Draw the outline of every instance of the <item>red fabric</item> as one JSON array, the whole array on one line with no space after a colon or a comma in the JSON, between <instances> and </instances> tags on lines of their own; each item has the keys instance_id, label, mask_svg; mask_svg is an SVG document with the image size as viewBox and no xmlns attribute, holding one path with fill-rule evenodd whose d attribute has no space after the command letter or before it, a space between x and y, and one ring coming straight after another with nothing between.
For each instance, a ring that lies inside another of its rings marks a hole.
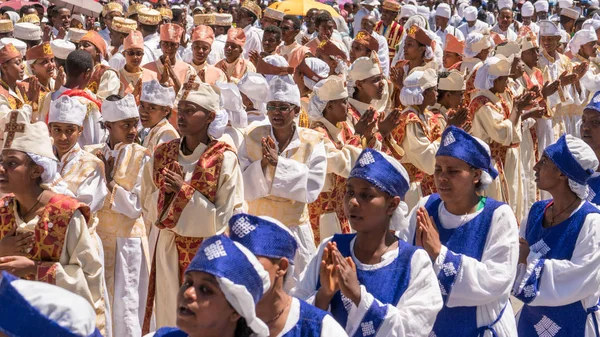
<instances>
[{"instance_id":1,"label":"red fabric","mask_svg":"<svg viewBox=\"0 0 600 337\"><path fill-rule=\"evenodd\" d=\"M83 97L91 101L97 105L100 112L102 112L101 110L102 102L94 97L84 90L78 89L69 89L59 96L60 97L65 96L74 97L72 96L79 97Z\"/></svg>"}]
</instances>

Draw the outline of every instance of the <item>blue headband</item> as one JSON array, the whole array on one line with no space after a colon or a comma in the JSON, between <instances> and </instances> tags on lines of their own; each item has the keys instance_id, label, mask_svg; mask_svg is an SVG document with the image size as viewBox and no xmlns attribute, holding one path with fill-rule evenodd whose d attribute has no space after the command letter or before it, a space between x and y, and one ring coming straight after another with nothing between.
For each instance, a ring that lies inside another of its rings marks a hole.
<instances>
[{"instance_id":1,"label":"blue headband","mask_svg":"<svg viewBox=\"0 0 600 337\"><path fill-rule=\"evenodd\" d=\"M229 238L222 234L205 239L202 243L187 269L186 273L193 271L205 272L214 276L221 278L225 278L238 285L244 286L251 295L255 304L259 301L263 294L263 283L257 271L244 252Z\"/></svg>"},{"instance_id":2,"label":"blue headband","mask_svg":"<svg viewBox=\"0 0 600 337\"><path fill-rule=\"evenodd\" d=\"M454 126L448 126L443 133L440 146L435 156L450 156L462 160L470 165L486 172L494 179L497 177L498 173L493 167L490 155L483 145L472 136L463 130Z\"/></svg>"},{"instance_id":3,"label":"blue headband","mask_svg":"<svg viewBox=\"0 0 600 337\"><path fill-rule=\"evenodd\" d=\"M381 153L373 149L367 148L359 156L355 165L351 171L348 179L353 178L357 178L365 180L374 185L379 189L393 196L398 196L403 198L409 189L409 182L396 167L389 162Z\"/></svg>"},{"instance_id":4,"label":"blue headband","mask_svg":"<svg viewBox=\"0 0 600 337\"><path fill-rule=\"evenodd\" d=\"M237 214L232 217L229 222L230 230L230 239L241 244L257 256L262 256L270 258L287 258L291 264L293 264L297 248L297 244L295 238L285 229L273 222L263 218L247 214Z\"/></svg>"},{"instance_id":5,"label":"blue headband","mask_svg":"<svg viewBox=\"0 0 600 337\"><path fill-rule=\"evenodd\" d=\"M591 169L584 169L578 162L569 150L566 139L566 135L562 135L557 142L547 147L544 152L560 170L564 174L570 179L581 185L586 185L587 181L592 175L595 172Z\"/></svg>"},{"instance_id":6,"label":"blue headband","mask_svg":"<svg viewBox=\"0 0 600 337\"><path fill-rule=\"evenodd\" d=\"M598 112L600 112L600 91L599 91L597 92L596 92L590 101L585 108L586 109L594 110Z\"/></svg>"},{"instance_id":7,"label":"blue headband","mask_svg":"<svg viewBox=\"0 0 600 337\"><path fill-rule=\"evenodd\" d=\"M2 272L2 278L0 282L0 322L0 331L10 336L46 336L69 337L80 337L44 315L36 308L31 305L11 284L14 281L20 279L6 272ZM89 337L100 337L103 335L96 329Z\"/></svg>"}]
</instances>

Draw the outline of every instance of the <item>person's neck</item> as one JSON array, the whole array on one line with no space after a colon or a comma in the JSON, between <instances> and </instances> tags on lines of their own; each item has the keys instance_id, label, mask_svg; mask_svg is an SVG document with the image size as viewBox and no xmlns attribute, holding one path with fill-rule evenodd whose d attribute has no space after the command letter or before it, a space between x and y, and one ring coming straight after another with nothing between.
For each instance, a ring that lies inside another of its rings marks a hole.
<instances>
[{"instance_id":1,"label":"person's neck","mask_svg":"<svg viewBox=\"0 0 600 337\"><path fill-rule=\"evenodd\" d=\"M385 22L387 21L382 21L382 23L384 27L388 27L392 25L393 23L393 21Z\"/></svg>"},{"instance_id":2,"label":"person's neck","mask_svg":"<svg viewBox=\"0 0 600 337\"><path fill-rule=\"evenodd\" d=\"M11 89L14 90L16 89L17 79L9 76L1 76L2 81Z\"/></svg>"},{"instance_id":3,"label":"person's neck","mask_svg":"<svg viewBox=\"0 0 600 337\"><path fill-rule=\"evenodd\" d=\"M44 78L39 76L37 78L40 84L44 87L49 87L49 82L50 78L48 77Z\"/></svg>"},{"instance_id":4,"label":"person's neck","mask_svg":"<svg viewBox=\"0 0 600 337\"><path fill-rule=\"evenodd\" d=\"M424 112L429 105L430 104L425 103L421 103L423 104L417 105L415 106L419 109L419 113L424 113Z\"/></svg>"},{"instance_id":5,"label":"person's neck","mask_svg":"<svg viewBox=\"0 0 600 337\"><path fill-rule=\"evenodd\" d=\"M345 120L336 120L331 116L332 115L327 113L322 116L328 121L328 122L337 127L337 124L344 121Z\"/></svg>"},{"instance_id":6,"label":"person's neck","mask_svg":"<svg viewBox=\"0 0 600 337\"><path fill-rule=\"evenodd\" d=\"M231 61L229 59L225 58L225 60L228 64L232 64L234 63L239 59L240 59L241 56L236 58Z\"/></svg>"},{"instance_id":7,"label":"person's neck","mask_svg":"<svg viewBox=\"0 0 600 337\"><path fill-rule=\"evenodd\" d=\"M188 334L186 335L189 337L235 337L235 332L237 325L237 323L233 323L232 325L229 325L223 329L221 329L213 334L212 333L208 333L205 331L183 331Z\"/></svg>"},{"instance_id":8,"label":"person's neck","mask_svg":"<svg viewBox=\"0 0 600 337\"><path fill-rule=\"evenodd\" d=\"M409 60L408 64L409 66L409 70L411 70L417 67L418 67L422 66L424 62L423 58L419 58L415 59Z\"/></svg>"},{"instance_id":9,"label":"person's neck","mask_svg":"<svg viewBox=\"0 0 600 337\"><path fill-rule=\"evenodd\" d=\"M144 39L145 38L148 36L155 34L155 32L146 31L142 31L142 35Z\"/></svg>"},{"instance_id":10,"label":"person's neck","mask_svg":"<svg viewBox=\"0 0 600 337\"><path fill-rule=\"evenodd\" d=\"M439 105L447 109L450 109L450 105L446 99L441 99L443 100L438 100L437 103L441 104Z\"/></svg>"},{"instance_id":11,"label":"person's neck","mask_svg":"<svg viewBox=\"0 0 600 337\"><path fill-rule=\"evenodd\" d=\"M585 53L582 53L583 51L581 48L578 54L581 57L587 60L589 60L589 56L586 56Z\"/></svg>"},{"instance_id":12,"label":"person's neck","mask_svg":"<svg viewBox=\"0 0 600 337\"><path fill-rule=\"evenodd\" d=\"M200 133L191 135L187 135L183 137L184 145L187 149L193 152L200 144L201 143L207 145L208 145L210 139L207 133L206 132L202 132Z\"/></svg>"},{"instance_id":13,"label":"person's neck","mask_svg":"<svg viewBox=\"0 0 600 337\"><path fill-rule=\"evenodd\" d=\"M447 28L447 24L443 25L440 25L439 29L443 32Z\"/></svg>"},{"instance_id":14,"label":"person's neck","mask_svg":"<svg viewBox=\"0 0 600 337\"><path fill-rule=\"evenodd\" d=\"M14 194L15 198L18 203L18 212L20 216L24 217L33 213L33 207L40 204L39 200L40 196L44 190L42 187L36 184L30 188L25 193L21 194ZM25 221L28 219L22 219Z\"/></svg>"},{"instance_id":15,"label":"person's neck","mask_svg":"<svg viewBox=\"0 0 600 337\"><path fill-rule=\"evenodd\" d=\"M280 146L284 144L289 144L289 138L290 140L292 136L293 137L295 126L295 124L291 124L289 127L283 128L273 128L273 133L275 137L275 139L278 143ZM284 149L285 148L281 148L278 150L283 151Z\"/></svg>"},{"instance_id":16,"label":"person's neck","mask_svg":"<svg viewBox=\"0 0 600 337\"><path fill-rule=\"evenodd\" d=\"M59 161L63 159L62 158L74 148L77 143L76 143L68 149L69 150L62 152L64 151L57 150L59 149L55 147L55 152L59 160Z\"/></svg>"},{"instance_id":17,"label":"person's neck","mask_svg":"<svg viewBox=\"0 0 600 337\"><path fill-rule=\"evenodd\" d=\"M269 322L270 335L273 336L277 336L282 331L285 326L289 312L284 312L290 304L292 298L283 289L283 285L275 284L276 288L266 294L259 302L256 307L256 316L264 322ZM282 315L272 322L271 322L277 315Z\"/></svg>"},{"instance_id":18,"label":"person's neck","mask_svg":"<svg viewBox=\"0 0 600 337\"><path fill-rule=\"evenodd\" d=\"M595 154L596 154L596 158L600 158L600 146L599 148L594 150ZM596 172L600 172L600 166L599 166Z\"/></svg>"},{"instance_id":19,"label":"person's neck","mask_svg":"<svg viewBox=\"0 0 600 337\"><path fill-rule=\"evenodd\" d=\"M531 62L525 62L524 60L524 63L528 68L533 70L535 66L536 67L537 65L535 63Z\"/></svg>"},{"instance_id":20,"label":"person's neck","mask_svg":"<svg viewBox=\"0 0 600 337\"><path fill-rule=\"evenodd\" d=\"M289 41L284 41L284 45L287 46L293 45L293 44L297 42L295 41L297 40L293 39Z\"/></svg>"},{"instance_id":21,"label":"person's neck","mask_svg":"<svg viewBox=\"0 0 600 337\"><path fill-rule=\"evenodd\" d=\"M354 95L356 100L363 103L368 104L370 104L372 101L372 97L370 96L366 93L359 90L357 90L355 95Z\"/></svg>"},{"instance_id":22,"label":"person's neck","mask_svg":"<svg viewBox=\"0 0 600 337\"><path fill-rule=\"evenodd\" d=\"M109 142L107 143L108 147L112 150L114 150L114 148L117 144L121 143L123 143L112 137L109 137Z\"/></svg>"},{"instance_id":23,"label":"person's neck","mask_svg":"<svg viewBox=\"0 0 600 337\"><path fill-rule=\"evenodd\" d=\"M449 213L456 215L464 215L472 213L474 209L479 202L480 198L475 192L463 198L454 199L450 202L444 203L444 206Z\"/></svg>"},{"instance_id":24,"label":"person's neck","mask_svg":"<svg viewBox=\"0 0 600 337\"><path fill-rule=\"evenodd\" d=\"M68 78L67 78L66 82L64 85L64 87L71 89L84 89L85 87L78 79Z\"/></svg>"},{"instance_id":25,"label":"person's neck","mask_svg":"<svg viewBox=\"0 0 600 337\"><path fill-rule=\"evenodd\" d=\"M202 60L198 60L194 59L193 61L194 65L199 66L204 65L206 63L206 59L205 58L202 62Z\"/></svg>"},{"instance_id":26,"label":"person's neck","mask_svg":"<svg viewBox=\"0 0 600 337\"><path fill-rule=\"evenodd\" d=\"M124 67L125 70L130 73L136 73L141 71L141 67L137 66L138 67L128 64L127 63Z\"/></svg>"},{"instance_id":27,"label":"person's neck","mask_svg":"<svg viewBox=\"0 0 600 337\"><path fill-rule=\"evenodd\" d=\"M466 22L468 23L468 27L470 28L474 27L477 21L473 21L472 23L470 22Z\"/></svg>"},{"instance_id":28,"label":"person's neck","mask_svg":"<svg viewBox=\"0 0 600 337\"><path fill-rule=\"evenodd\" d=\"M361 263L370 264L375 264L381 262L381 258L382 256L396 240L393 234L389 230L389 226L378 226L379 229L368 232L359 232L356 236L354 247L354 255Z\"/></svg>"}]
</instances>

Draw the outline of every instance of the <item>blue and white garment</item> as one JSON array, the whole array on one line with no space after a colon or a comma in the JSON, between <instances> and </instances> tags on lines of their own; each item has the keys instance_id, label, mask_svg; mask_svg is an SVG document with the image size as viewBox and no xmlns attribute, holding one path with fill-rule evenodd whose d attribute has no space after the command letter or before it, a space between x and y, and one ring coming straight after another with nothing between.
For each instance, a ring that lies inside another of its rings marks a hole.
<instances>
[{"instance_id":1,"label":"blue and white garment","mask_svg":"<svg viewBox=\"0 0 600 337\"><path fill-rule=\"evenodd\" d=\"M330 308L333 316L346 330L349 336L399 337L404 336L428 336L442 304L439 287L428 256L424 250L418 249L400 240L398 248L385 253L378 264L367 265L360 262L354 255L354 245L356 234L337 234L330 240L336 242L342 255L351 257L356 265L361 291L361 300L358 306L339 293L335 295ZM309 303L314 303L315 296L319 288L319 269L324 249L329 239L319 246L318 253L311 261L304 273L304 277L292 291L294 295L305 300Z\"/></svg>"},{"instance_id":2,"label":"blue and white garment","mask_svg":"<svg viewBox=\"0 0 600 337\"><path fill-rule=\"evenodd\" d=\"M410 222L412 241L416 224L415 210L424 206L434 221L439 232L442 249L438 257L434 262L434 270L437 274L440 288L445 305L438 315L431 335L441 337L446 336L484 336L507 337L516 336L516 327L513 313L509 298L518 256L518 247L517 222L509 206L500 202L487 198L483 208L471 214L460 216L449 213L439 195L433 194L420 202L411 215Z\"/></svg>"},{"instance_id":3,"label":"blue and white garment","mask_svg":"<svg viewBox=\"0 0 600 337\"><path fill-rule=\"evenodd\" d=\"M327 312L317 308L310 304L293 297L291 306L286 323L283 330L276 337L327 337L331 336L342 337L348 336L345 331L335 319Z\"/></svg>"},{"instance_id":4,"label":"blue and white garment","mask_svg":"<svg viewBox=\"0 0 600 337\"><path fill-rule=\"evenodd\" d=\"M82 297L62 288L47 283L23 280L3 271L0 277L0 333L12 337L48 336L63 337L103 337L96 327L96 314L91 305Z\"/></svg>"},{"instance_id":5,"label":"blue and white garment","mask_svg":"<svg viewBox=\"0 0 600 337\"><path fill-rule=\"evenodd\" d=\"M520 264L513 291L515 296L525 303L519 315L517 324L519 336L526 337L534 336L567 337L599 337L598 322L600 316L598 310L598 303L600 291L600 277L598 273L600 266L600 254L598 226L600 222L600 211L593 205L586 201L582 201L578 208L572 213L568 219L550 228L543 228L544 211L550 206L551 200L535 202L521 228L520 235L526 239L530 246L530 252L527 258L527 265Z\"/></svg>"},{"instance_id":6,"label":"blue and white garment","mask_svg":"<svg viewBox=\"0 0 600 337\"><path fill-rule=\"evenodd\" d=\"M589 178L587 182L589 190L587 200L591 203L600 206L600 173L594 173L591 178Z\"/></svg>"}]
</instances>

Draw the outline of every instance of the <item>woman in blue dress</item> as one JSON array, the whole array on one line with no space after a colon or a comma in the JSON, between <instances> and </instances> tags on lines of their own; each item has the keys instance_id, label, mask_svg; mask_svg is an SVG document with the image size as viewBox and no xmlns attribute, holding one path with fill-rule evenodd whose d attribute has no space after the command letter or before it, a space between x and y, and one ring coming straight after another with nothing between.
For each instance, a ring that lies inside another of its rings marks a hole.
<instances>
[{"instance_id":1,"label":"woman in blue dress","mask_svg":"<svg viewBox=\"0 0 600 337\"><path fill-rule=\"evenodd\" d=\"M598 167L598 161L592 149L582 140L565 134L555 143L546 148L540 160L534 167L537 187L551 194L553 199L536 202L532 206L526 219L521 223L520 232L519 264L513 291L514 295L525 303L517 318L517 328L519 337L549 336L556 337L599 337L598 322L600 315L598 304L600 289L600 252L599 241L600 210L586 200L588 193L587 181Z\"/></svg>"},{"instance_id":2,"label":"woman in blue dress","mask_svg":"<svg viewBox=\"0 0 600 337\"><path fill-rule=\"evenodd\" d=\"M397 160L373 149L364 149L347 179L344 208L355 234L337 234L322 243L317 254L304 271L304 276L292 292L297 296L322 309L329 310L335 319L344 327L349 336L399 336L408 337L429 335L437 314L442 307L440 290L427 253L397 238L391 231L392 224L402 223L406 213L406 205L402 200L409 187L408 173Z\"/></svg>"},{"instance_id":3,"label":"woman in blue dress","mask_svg":"<svg viewBox=\"0 0 600 337\"><path fill-rule=\"evenodd\" d=\"M600 92L597 92L589 103L584 109L580 126L580 131L581 139L585 141L592 149L598 158L600 158ZM588 194L587 200L596 205L600 205L600 172L594 172L588 180L589 193Z\"/></svg>"}]
</instances>

